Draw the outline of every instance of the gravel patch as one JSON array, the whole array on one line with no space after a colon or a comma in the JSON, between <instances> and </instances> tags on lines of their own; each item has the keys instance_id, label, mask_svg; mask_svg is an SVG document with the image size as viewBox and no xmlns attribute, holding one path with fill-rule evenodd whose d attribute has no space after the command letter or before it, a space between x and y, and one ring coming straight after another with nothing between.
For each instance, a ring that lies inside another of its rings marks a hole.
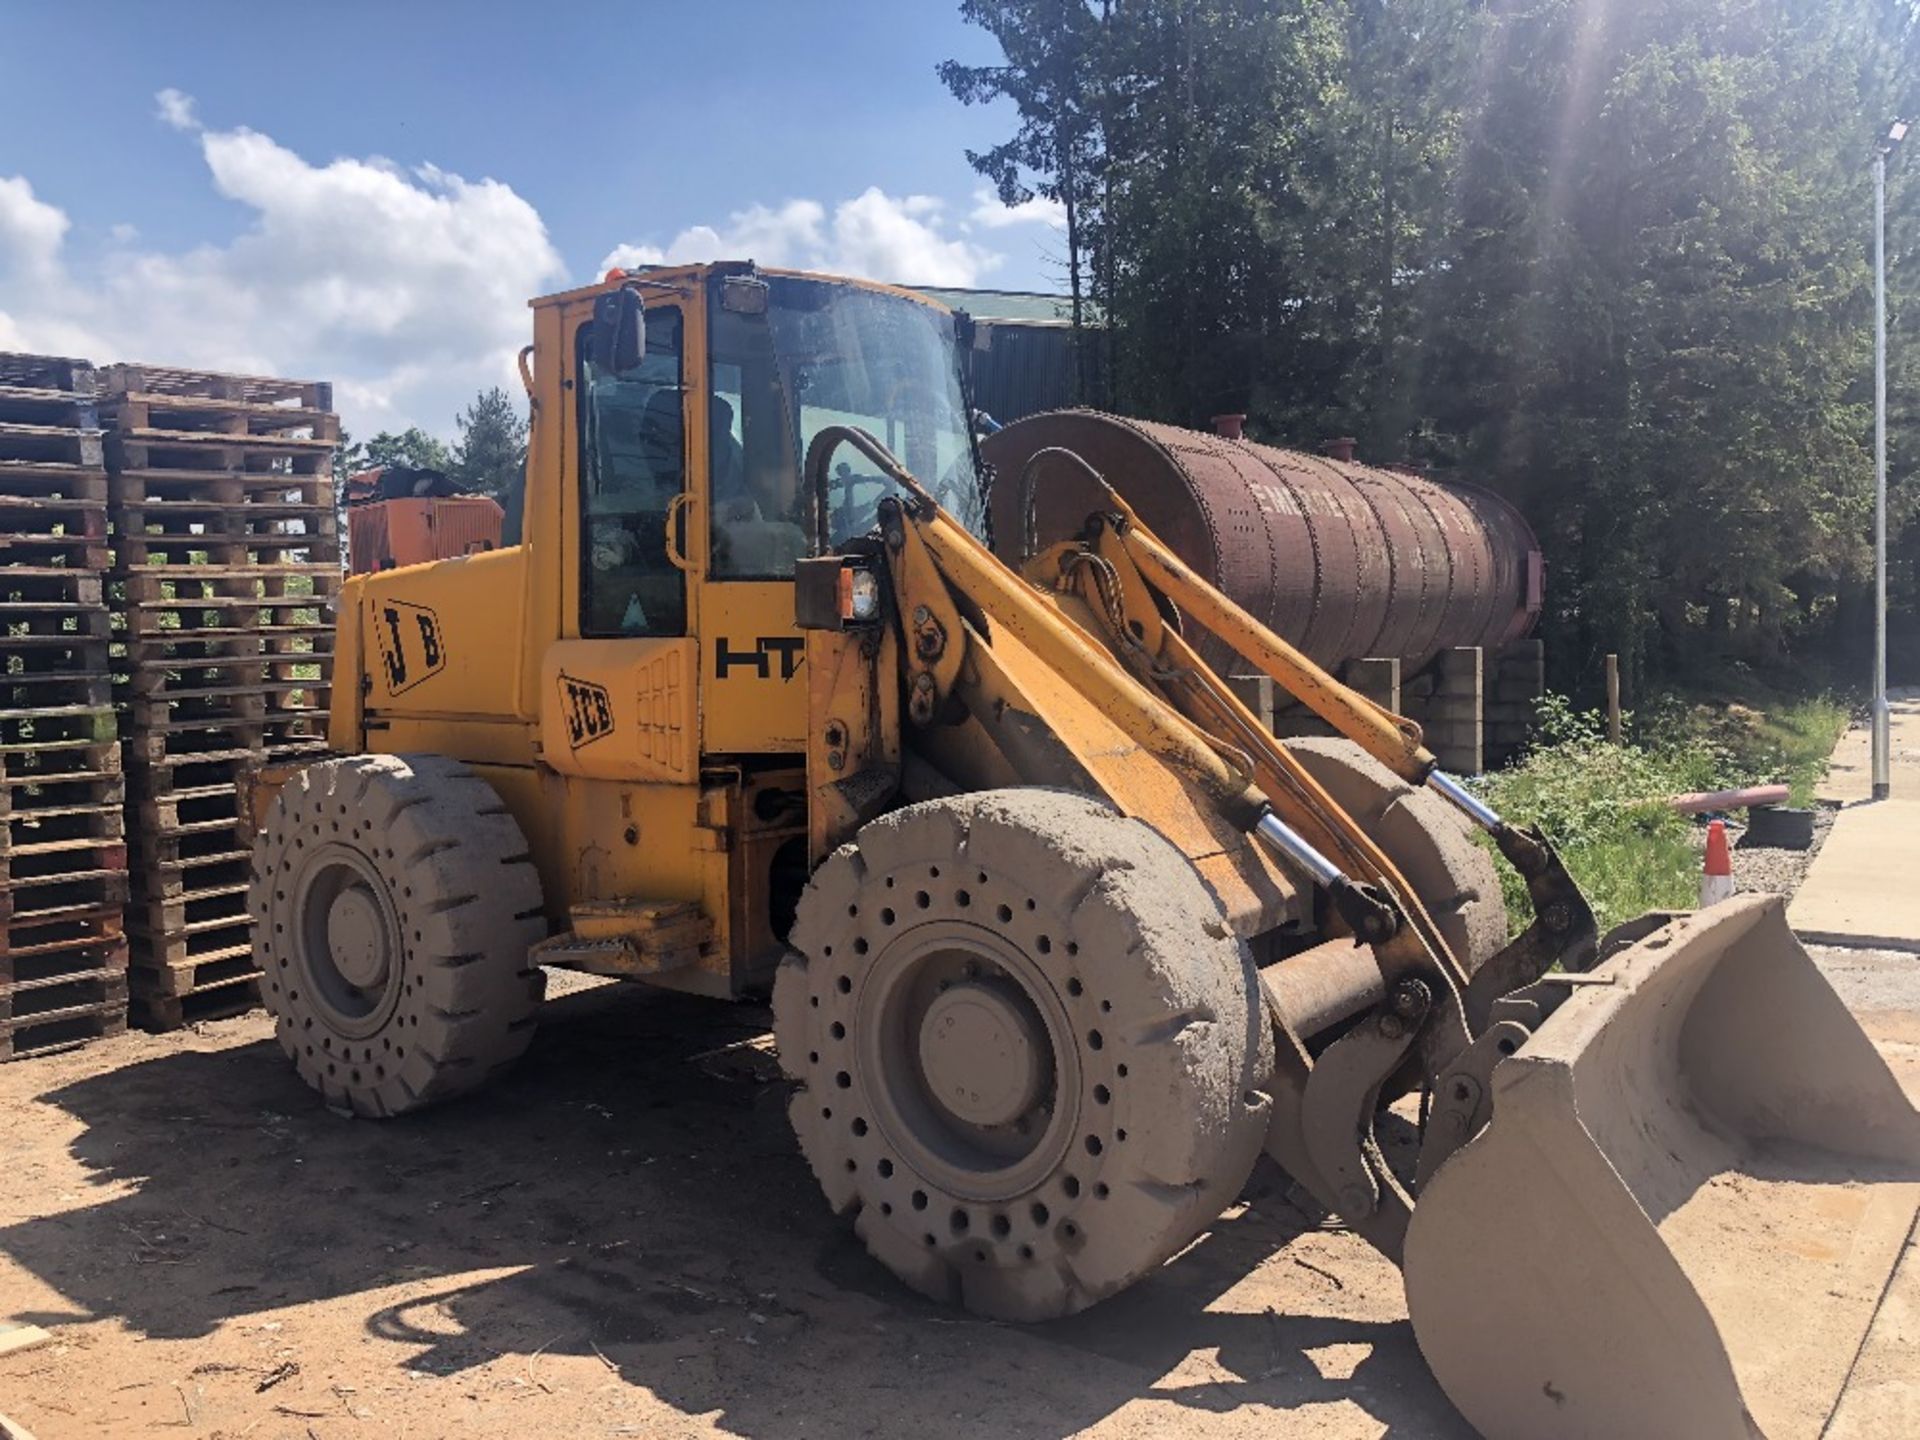
<instances>
[{"instance_id":1,"label":"gravel patch","mask_svg":"<svg viewBox=\"0 0 1920 1440\"><path fill-rule=\"evenodd\" d=\"M1831 830L1840 807L1836 804L1816 802L1811 844L1804 851L1742 844L1746 832L1745 811L1734 811L1722 816L1700 816L1692 835L1695 850L1704 856L1709 819L1718 818L1726 821L1736 893L1775 893L1790 896L1796 891Z\"/></svg>"}]
</instances>

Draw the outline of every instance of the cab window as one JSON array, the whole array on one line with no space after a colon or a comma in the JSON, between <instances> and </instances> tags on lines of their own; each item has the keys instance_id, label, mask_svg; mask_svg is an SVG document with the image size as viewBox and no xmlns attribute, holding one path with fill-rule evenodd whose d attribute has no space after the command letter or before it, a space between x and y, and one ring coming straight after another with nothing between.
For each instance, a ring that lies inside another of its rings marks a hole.
<instances>
[{"instance_id":1,"label":"cab window","mask_svg":"<svg viewBox=\"0 0 1920 1440\"><path fill-rule=\"evenodd\" d=\"M795 559L808 553L807 508L798 492L800 460L766 315L736 313L717 303L709 311L712 355L709 430L710 578L721 580L778 580L792 577Z\"/></svg>"},{"instance_id":2,"label":"cab window","mask_svg":"<svg viewBox=\"0 0 1920 1440\"><path fill-rule=\"evenodd\" d=\"M677 308L657 306L647 311L645 360L636 370L617 375L598 370L591 362L588 327L580 328L577 350L583 529L581 634L589 636L662 636L686 633L685 574L668 558L668 523L675 520L674 500L686 489L685 388L682 360L682 315Z\"/></svg>"}]
</instances>

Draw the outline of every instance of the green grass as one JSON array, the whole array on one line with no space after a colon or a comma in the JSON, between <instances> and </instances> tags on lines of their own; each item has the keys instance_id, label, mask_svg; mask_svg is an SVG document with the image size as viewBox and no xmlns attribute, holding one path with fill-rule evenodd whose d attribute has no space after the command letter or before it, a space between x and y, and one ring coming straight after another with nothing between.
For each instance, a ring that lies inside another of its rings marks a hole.
<instances>
[{"instance_id":1,"label":"green grass","mask_svg":"<svg viewBox=\"0 0 1920 1440\"><path fill-rule=\"evenodd\" d=\"M1700 856L1691 839L1696 822L1672 811L1667 800L1676 793L1785 781L1793 786L1793 802L1805 804L1849 715L1844 705L1828 696L1782 701L1765 709L1670 699L1631 719L1627 744L1609 745L1600 713L1575 711L1562 697L1549 696L1540 704L1537 747L1519 764L1483 778L1478 788L1507 819L1540 825L1559 847L1569 871L1592 903L1602 931L1650 909L1689 908L1697 902ZM1517 930L1531 915L1523 883L1509 866L1500 865L1508 909Z\"/></svg>"},{"instance_id":2,"label":"green grass","mask_svg":"<svg viewBox=\"0 0 1920 1440\"><path fill-rule=\"evenodd\" d=\"M1834 747L1850 719L1847 706L1828 694L1779 702L1760 709L1738 704L1718 705L1697 702L1685 708L1684 731L1722 752L1726 773L1747 778L1734 783L1788 782L1792 788L1791 805L1809 805Z\"/></svg>"}]
</instances>

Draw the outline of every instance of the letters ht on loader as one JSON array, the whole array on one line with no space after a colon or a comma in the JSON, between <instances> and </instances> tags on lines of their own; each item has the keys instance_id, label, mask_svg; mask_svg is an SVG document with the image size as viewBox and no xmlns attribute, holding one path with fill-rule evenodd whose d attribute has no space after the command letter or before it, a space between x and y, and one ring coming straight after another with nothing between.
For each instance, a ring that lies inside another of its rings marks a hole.
<instances>
[{"instance_id":1,"label":"letters ht on loader","mask_svg":"<svg viewBox=\"0 0 1920 1440\"><path fill-rule=\"evenodd\" d=\"M476 1088L526 1048L549 964L722 996L768 988L801 1151L872 1253L911 1286L987 1315L1026 1321L1075 1312L1156 1269L1219 1216L1263 1150L1353 1230L1403 1265L1415 1332L1443 1387L1488 1436L1811 1436L1826 1418L1920 1205L1920 1117L1764 896L1634 923L1603 939L1546 837L1504 822L1436 767L1415 726L1348 691L1190 572L1079 457L1051 450L1106 498L1072 535L1018 536L1016 571L991 551L963 377L965 319L892 288L731 264L658 270L539 300L522 370L534 407L521 543L489 553L351 578L340 605L331 759L284 777L260 826L252 897L265 998L299 1071L334 1104L386 1116ZM1195 655L1201 631L1291 691L1347 739L1278 744ZM1419 1086L1431 1099L1411 1175L1388 1166L1374 1128L1386 1104ZM1535 915L1510 944L1491 856L1466 838L1469 821L1525 876ZM1030 518L1032 466L999 479Z\"/></svg>"}]
</instances>

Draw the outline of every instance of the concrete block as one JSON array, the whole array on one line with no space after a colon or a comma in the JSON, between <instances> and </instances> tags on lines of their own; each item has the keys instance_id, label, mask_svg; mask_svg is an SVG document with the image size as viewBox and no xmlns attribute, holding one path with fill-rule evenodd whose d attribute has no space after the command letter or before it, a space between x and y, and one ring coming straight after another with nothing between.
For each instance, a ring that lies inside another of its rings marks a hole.
<instances>
[{"instance_id":1,"label":"concrete block","mask_svg":"<svg viewBox=\"0 0 1920 1440\"><path fill-rule=\"evenodd\" d=\"M1237 675L1228 677L1227 684L1231 691L1254 715L1265 731L1273 732L1275 719L1275 686L1270 677L1263 675Z\"/></svg>"},{"instance_id":2,"label":"concrete block","mask_svg":"<svg viewBox=\"0 0 1920 1440\"><path fill-rule=\"evenodd\" d=\"M1445 687L1451 689L1455 683L1464 682L1478 686L1484 674L1484 651L1479 647L1456 647L1440 652L1433 663L1433 670L1440 676Z\"/></svg>"},{"instance_id":3,"label":"concrete block","mask_svg":"<svg viewBox=\"0 0 1920 1440\"><path fill-rule=\"evenodd\" d=\"M1349 660L1343 668L1342 679L1347 685L1381 706L1397 712L1401 709L1401 661L1396 657L1374 657Z\"/></svg>"}]
</instances>

